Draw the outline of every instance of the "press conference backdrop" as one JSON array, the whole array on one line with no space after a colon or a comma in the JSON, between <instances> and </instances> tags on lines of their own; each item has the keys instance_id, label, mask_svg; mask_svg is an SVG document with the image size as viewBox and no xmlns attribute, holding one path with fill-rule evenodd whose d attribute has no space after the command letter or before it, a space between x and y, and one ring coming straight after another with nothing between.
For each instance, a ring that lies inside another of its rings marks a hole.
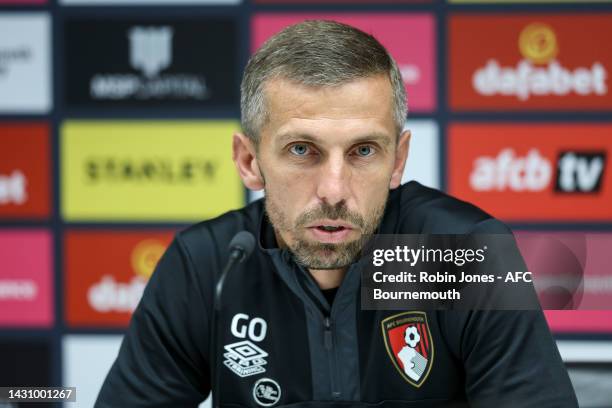
<instances>
[{"instance_id":1,"label":"press conference backdrop","mask_svg":"<svg viewBox=\"0 0 612 408\"><path fill-rule=\"evenodd\" d=\"M609 162L612 149L612 46L612 1L454 0L344 0L0 0L0 363L0 385L76 385L79 407L90 407L116 353L125 328L157 261L179 228L244 205L249 199L230 161L231 133L239 127L239 81L249 54L273 34L287 25L309 18L327 18L348 23L374 34L396 57L408 92L409 127L413 135L404 181L415 179L474 203L510 224L520 236L541 232L595 233L608 249L612 243L612 176ZM546 312L583 407L612 407L612 355L612 312L580 310ZM612 283L596 289L601 296L612 296ZM603 272L602 282L612 282L609 268Z\"/></svg>"}]
</instances>

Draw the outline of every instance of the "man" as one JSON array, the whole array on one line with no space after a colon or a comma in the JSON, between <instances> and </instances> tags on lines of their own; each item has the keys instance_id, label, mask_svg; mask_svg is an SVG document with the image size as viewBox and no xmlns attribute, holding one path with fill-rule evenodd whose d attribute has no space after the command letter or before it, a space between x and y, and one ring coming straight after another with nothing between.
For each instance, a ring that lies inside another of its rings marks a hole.
<instances>
[{"instance_id":1,"label":"man","mask_svg":"<svg viewBox=\"0 0 612 408\"><path fill-rule=\"evenodd\" d=\"M375 406L577 407L571 385L541 312L364 311L359 306L360 271L356 260L367 236L373 233L439 234L509 233L508 229L479 209L414 182L400 186L411 134L403 130L406 111L404 87L396 63L372 36L335 22L311 21L289 27L269 40L249 61L243 78L241 103L243 132L233 135L233 158L244 184L252 190L265 189L266 198L179 233L159 263L134 314L128 332L97 400L96 407L193 407L206 398L212 387L215 404L226 406ZM230 272L220 299L221 311L213 320L214 283L228 260L228 244L235 234L246 229L256 237L256 246L249 258ZM399 331L397 343L390 327L395 325ZM400 354L410 361L402 368ZM409 357L402 347L413 349Z\"/></svg>"}]
</instances>

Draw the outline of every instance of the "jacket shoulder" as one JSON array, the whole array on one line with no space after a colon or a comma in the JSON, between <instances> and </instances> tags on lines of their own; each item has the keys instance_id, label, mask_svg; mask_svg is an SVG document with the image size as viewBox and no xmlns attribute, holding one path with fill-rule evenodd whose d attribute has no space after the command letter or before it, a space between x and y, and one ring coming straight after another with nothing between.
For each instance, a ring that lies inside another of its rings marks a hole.
<instances>
[{"instance_id":1,"label":"jacket shoulder","mask_svg":"<svg viewBox=\"0 0 612 408\"><path fill-rule=\"evenodd\" d=\"M262 200L258 200L242 208L227 212L215 218L197 223L177 233L177 240L179 244L188 255L194 265L208 265L212 262L217 263L224 263L227 256L229 243L236 233L243 231L247 231L252 233L256 238L260 218L263 211L263 204Z\"/></svg>"},{"instance_id":2,"label":"jacket shoulder","mask_svg":"<svg viewBox=\"0 0 612 408\"><path fill-rule=\"evenodd\" d=\"M414 180L401 186L395 194L399 204L398 228L400 233L460 234L464 234L477 231L483 233L508 233L509 229L500 221L494 218L488 213L474 205L449 195L439 190L424 186Z\"/></svg>"}]
</instances>

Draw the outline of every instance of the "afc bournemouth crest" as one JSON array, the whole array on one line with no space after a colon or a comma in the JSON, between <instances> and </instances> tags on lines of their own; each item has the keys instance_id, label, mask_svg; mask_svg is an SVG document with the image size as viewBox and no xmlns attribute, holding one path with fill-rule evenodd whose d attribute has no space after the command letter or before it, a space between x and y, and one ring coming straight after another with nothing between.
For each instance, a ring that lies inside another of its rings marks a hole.
<instances>
[{"instance_id":1,"label":"afc bournemouth crest","mask_svg":"<svg viewBox=\"0 0 612 408\"><path fill-rule=\"evenodd\" d=\"M417 388L421 386L428 376L433 362L434 354L434 347L425 312L412 311L391 316L384 319L381 323L383 336L387 352L394 366L406 381Z\"/></svg>"}]
</instances>

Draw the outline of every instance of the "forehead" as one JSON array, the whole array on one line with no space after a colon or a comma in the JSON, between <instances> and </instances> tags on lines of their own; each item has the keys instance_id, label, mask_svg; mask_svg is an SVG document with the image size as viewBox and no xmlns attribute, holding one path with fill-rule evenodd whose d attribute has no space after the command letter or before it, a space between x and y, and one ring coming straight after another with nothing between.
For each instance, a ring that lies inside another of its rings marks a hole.
<instances>
[{"instance_id":1,"label":"forehead","mask_svg":"<svg viewBox=\"0 0 612 408\"><path fill-rule=\"evenodd\" d=\"M392 90L390 82L386 75L377 75L359 79L335 86L312 87L296 83L286 79L273 79L266 83L264 87L268 119L262 130L262 142L266 137L269 139L288 132L305 132L323 136L342 133L382 133L394 138L395 130Z\"/></svg>"}]
</instances>

